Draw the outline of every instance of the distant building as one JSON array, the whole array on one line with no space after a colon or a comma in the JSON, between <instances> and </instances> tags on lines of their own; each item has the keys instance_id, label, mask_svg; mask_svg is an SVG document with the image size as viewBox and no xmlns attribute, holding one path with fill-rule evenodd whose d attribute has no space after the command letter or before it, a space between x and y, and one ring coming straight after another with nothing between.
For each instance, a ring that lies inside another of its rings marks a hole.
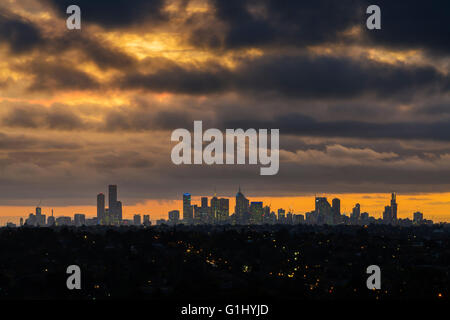
<instances>
[{"instance_id":1,"label":"distant building","mask_svg":"<svg viewBox=\"0 0 450 320\"><path fill-rule=\"evenodd\" d=\"M105 196L103 193L99 193L97 196L97 218L99 222L100 220L100 224L102 224L104 223L105 213Z\"/></svg>"},{"instance_id":2,"label":"distant building","mask_svg":"<svg viewBox=\"0 0 450 320\"><path fill-rule=\"evenodd\" d=\"M326 197L316 197L315 200L315 207L316 223L323 224L327 224L331 225L334 224L334 221L331 209L331 205L328 202Z\"/></svg>"},{"instance_id":3,"label":"distant building","mask_svg":"<svg viewBox=\"0 0 450 320\"><path fill-rule=\"evenodd\" d=\"M241 190L240 186L238 192L236 195L235 213L238 219L241 219L243 215L249 211L249 200L245 197L241 191Z\"/></svg>"},{"instance_id":4,"label":"distant building","mask_svg":"<svg viewBox=\"0 0 450 320\"><path fill-rule=\"evenodd\" d=\"M252 202L251 201L249 210L250 214L250 223L255 224L257 224L262 223L263 215L263 202Z\"/></svg>"},{"instance_id":5,"label":"distant building","mask_svg":"<svg viewBox=\"0 0 450 320\"><path fill-rule=\"evenodd\" d=\"M151 224L150 215L144 215L143 218L143 224L146 226L150 226Z\"/></svg>"},{"instance_id":6,"label":"distant building","mask_svg":"<svg viewBox=\"0 0 450 320\"><path fill-rule=\"evenodd\" d=\"M169 221L175 223L177 223L178 222L180 218L180 214L179 210L173 210L168 213Z\"/></svg>"},{"instance_id":7,"label":"distant building","mask_svg":"<svg viewBox=\"0 0 450 320\"><path fill-rule=\"evenodd\" d=\"M424 219L423 218L423 213L419 212L414 212L413 215L413 222L417 224L421 224L422 223Z\"/></svg>"},{"instance_id":8,"label":"distant building","mask_svg":"<svg viewBox=\"0 0 450 320\"><path fill-rule=\"evenodd\" d=\"M393 224L397 222L397 211L398 209L396 201L396 193L392 193L391 196L391 204L390 206L386 206L383 215L383 222L389 224Z\"/></svg>"},{"instance_id":9,"label":"distant building","mask_svg":"<svg viewBox=\"0 0 450 320\"><path fill-rule=\"evenodd\" d=\"M354 222L358 221L360 218L360 205L358 202L352 210L351 219Z\"/></svg>"},{"instance_id":10,"label":"distant building","mask_svg":"<svg viewBox=\"0 0 450 320\"><path fill-rule=\"evenodd\" d=\"M340 216L341 214L341 208L340 199L336 198L335 198L333 199L332 200L332 212L334 216Z\"/></svg>"},{"instance_id":11,"label":"distant building","mask_svg":"<svg viewBox=\"0 0 450 320\"><path fill-rule=\"evenodd\" d=\"M141 215L137 214L135 214L133 218L133 224L136 226L140 226L141 224Z\"/></svg>"},{"instance_id":12,"label":"distant building","mask_svg":"<svg viewBox=\"0 0 450 320\"><path fill-rule=\"evenodd\" d=\"M278 212L278 222L280 223L284 223L286 219L285 212L285 210L281 208L279 208L277 214Z\"/></svg>"},{"instance_id":13,"label":"distant building","mask_svg":"<svg viewBox=\"0 0 450 320\"><path fill-rule=\"evenodd\" d=\"M183 196L183 220L186 222L192 222L193 218L193 208L191 204L191 194L187 193L184 193Z\"/></svg>"},{"instance_id":14,"label":"distant building","mask_svg":"<svg viewBox=\"0 0 450 320\"><path fill-rule=\"evenodd\" d=\"M394 191L391 195L391 211L392 219L393 221L397 221L397 207L396 198L396 194Z\"/></svg>"},{"instance_id":15,"label":"distant building","mask_svg":"<svg viewBox=\"0 0 450 320\"><path fill-rule=\"evenodd\" d=\"M86 225L86 221L85 214L78 213L74 215L74 222L75 226L79 227L82 226Z\"/></svg>"},{"instance_id":16,"label":"distant building","mask_svg":"<svg viewBox=\"0 0 450 320\"><path fill-rule=\"evenodd\" d=\"M56 218L56 225L59 226L70 226L72 223L71 217L65 216L61 216Z\"/></svg>"}]
</instances>

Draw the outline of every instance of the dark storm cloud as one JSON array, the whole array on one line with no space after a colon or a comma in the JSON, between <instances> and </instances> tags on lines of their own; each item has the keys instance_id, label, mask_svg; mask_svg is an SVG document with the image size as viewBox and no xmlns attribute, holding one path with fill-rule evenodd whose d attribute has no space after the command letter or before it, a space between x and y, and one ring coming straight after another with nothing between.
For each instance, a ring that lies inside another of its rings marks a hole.
<instances>
[{"instance_id":1,"label":"dark storm cloud","mask_svg":"<svg viewBox=\"0 0 450 320\"><path fill-rule=\"evenodd\" d=\"M233 76L225 69L216 66L212 67L216 70L205 70L194 68L184 67L174 66L160 70L155 73L149 74L136 73L127 75L118 82L119 86L124 89L131 89L136 88L159 92L170 92L186 94L206 94L226 91L233 87Z\"/></svg>"},{"instance_id":2,"label":"dark storm cloud","mask_svg":"<svg viewBox=\"0 0 450 320\"><path fill-rule=\"evenodd\" d=\"M298 114L286 114L269 121L245 120L230 120L222 124L223 127L230 128L279 128L281 134L286 134L310 136L325 137L346 137L366 139L379 139L383 138L402 139L422 139L427 140L450 141L450 121L435 122L431 123L412 122L397 122L379 123L355 121L318 121L310 117Z\"/></svg>"},{"instance_id":3,"label":"dark storm cloud","mask_svg":"<svg viewBox=\"0 0 450 320\"><path fill-rule=\"evenodd\" d=\"M14 107L6 114L2 120L2 124L9 127L30 128L43 128L61 130L67 130L88 129L88 124L83 119L74 112L67 108L61 107L54 107L48 108L40 106L35 106L28 105L20 107Z\"/></svg>"},{"instance_id":4,"label":"dark storm cloud","mask_svg":"<svg viewBox=\"0 0 450 320\"><path fill-rule=\"evenodd\" d=\"M300 47L344 40L339 34L355 26L359 26L370 41L369 45L383 45L389 47L405 49L423 49L436 53L448 55L450 51L450 23L450 3L446 1L396 0L381 0L374 3L366 0L335 1L331 0L301 1L255 0L211 0L214 9L215 17L226 27L218 29L211 22L191 21L193 29L190 39L193 44L206 47L232 49L244 47L269 47L290 46ZM366 21L368 16L366 12L367 6L377 4L381 9L382 29L373 31L366 28ZM200 15L199 20L205 18Z\"/></svg>"},{"instance_id":5,"label":"dark storm cloud","mask_svg":"<svg viewBox=\"0 0 450 320\"><path fill-rule=\"evenodd\" d=\"M47 91L51 92L59 90L91 90L98 89L100 85L95 78L85 72L78 69L72 65L70 61L50 63L39 61L32 61L31 63L19 66L18 69L27 72L32 75L32 82L28 89L31 91Z\"/></svg>"},{"instance_id":6,"label":"dark storm cloud","mask_svg":"<svg viewBox=\"0 0 450 320\"><path fill-rule=\"evenodd\" d=\"M184 128L191 127L195 118L192 113L185 111L164 111L154 112L148 109L134 108L124 108L106 113L104 119L103 128L100 128L107 131L138 131L161 130L172 130L178 128Z\"/></svg>"},{"instance_id":7,"label":"dark storm cloud","mask_svg":"<svg viewBox=\"0 0 450 320\"><path fill-rule=\"evenodd\" d=\"M21 54L30 53L33 49L38 49L48 55L58 56L70 50L75 50L81 53L87 59L92 61L99 67L103 69L109 68L124 69L130 67L136 63L135 59L121 50L94 35L89 35L85 33L67 33L57 37L51 37L44 35L36 24L22 17L5 12L0 10L0 45L5 42L13 54Z\"/></svg>"},{"instance_id":8,"label":"dark storm cloud","mask_svg":"<svg viewBox=\"0 0 450 320\"><path fill-rule=\"evenodd\" d=\"M31 163L40 167L48 167L56 165L62 163L71 163L75 161L80 156L75 152L70 152L67 150L62 151L16 151L8 153L8 158L14 163Z\"/></svg>"},{"instance_id":9,"label":"dark storm cloud","mask_svg":"<svg viewBox=\"0 0 450 320\"><path fill-rule=\"evenodd\" d=\"M111 153L99 156L94 157L90 164L98 170L102 172L106 171L106 172L118 169L130 168L135 169L144 169L152 166L153 162L149 159L137 152L123 152L121 153Z\"/></svg>"},{"instance_id":10,"label":"dark storm cloud","mask_svg":"<svg viewBox=\"0 0 450 320\"><path fill-rule=\"evenodd\" d=\"M355 25L365 22L364 11L361 1L355 0L339 1L327 0L305 1L289 1L267 0L260 1L250 0L212 0L213 10L218 20L225 25L225 31L215 32L213 26L206 24L198 26L193 20L194 28L190 39L193 44L201 46L231 48L285 45L290 46L303 46L337 40L339 33L346 30Z\"/></svg>"},{"instance_id":11,"label":"dark storm cloud","mask_svg":"<svg viewBox=\"0 0 450 320\"><path fill-rule=\"evenodd\" d=\"M76 50L82 54L87 59L95 63L99 68L104 69L112 68L124 70L136 64L136 60L126 53L98 37L77 33L75 34L66 34L60 37L52 39L47 39L45 48L49 54L59 55L70 50Z\"/></svg>"},{"instance_id":12,"label":"dark storm cloud","mask_svg":"<svg viewBox=\"0 0 450 320\"><path fill-rule=\"evenodd\" d=\"M23 18L15 15L13 15L0 9L0 45L5 42L9 47L10 51L14 54L20 54L25 53L43 44L44 40L39 29L30 22Z\"/></svg>"},{"instance_id":13,"label":"dark storm cloud","mask_svg":"<svg viewBox=\"0 0 450 320\"><path fill-rule=\"evenodd\" d=\"M380 6L382 15L382 28L373 32L366 30L365 34L372 40L374 44L381 44L389 47L393 47L405 49L423 49L428 50L434 53L448 55L450 54L450 1L444 1L399 0L394 1L388 0L380 0L375 3Z\"/></svg>"},{"instance_id":14,"label":"dark storm cloud","mask_svg":"<svg viewBox=\"0 0 450 320\"><path fill-rule=\"evenodd\" d=\"M126 89L138 88L158 92L168 92L188 94L203 94L220 93L231 91L252 92L256 94L276 93L291 97L312 98L345 98L357 96L366 93L371 93L381 97L388 97L393 95L402 94L410 97L416 93L424 90L431 93L448 91L450 87L450 82L449 78L430 67L385 64L368 60L354 60L347 58L327 57L323 56L317 57L306 55L297 56L267 56L242 62L240 66L232 71L213 65L201 70L196 68L183 67L174 65L149 74L136 73L128 75L118 81L120 87Z\"/></svg>"},{"instance_id":15,"label":"dark storm cloud","mask_svg":"<svg viewBox=\"0 0 450 320\"><path fill-rule=\"evenodd\" d=\"M165 0L94 0L44 0L55 8L56 12L61 16L67 17L66 10L69 5L77 5L80 7L83 21L94 23L109 28L124 27L145 22L149 24L153 24L168 20L164 10Z\"/></svg>"},{"instance_id":16,"label":"dark storm cloud","mask_svg":"<svg viewBox=\"0 0 450 320\"><path fill-rule=\"evenodd\" d=\"M64 149L71 150L80 149L81 145L71 142L66 141L62 141L32 137L24 135L13 135L0 132L0 151L16 150L39 149Z\"/></svg>"}]
</instances>

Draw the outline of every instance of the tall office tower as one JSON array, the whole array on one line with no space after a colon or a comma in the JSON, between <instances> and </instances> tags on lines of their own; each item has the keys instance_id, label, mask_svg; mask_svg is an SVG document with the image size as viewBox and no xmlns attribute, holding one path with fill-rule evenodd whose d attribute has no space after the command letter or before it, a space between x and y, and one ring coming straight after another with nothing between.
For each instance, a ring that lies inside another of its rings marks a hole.
<instances>
[{"instance_id":1,"label":"tall office tower","mask_svg":"<svg viewBox=\"0 0 450 320\"><path fill-rule=\"evenodd\" d=\"M195 220L200 220L201 218L201 214L202 214L201 210L202 208L196 205L194 205L192 206L193 210L193 215Z\"/></svg>"},{"instance_id":2,"label":"tall office tower","mask_svg":"<svg viewBox=\"0 0 450 320\"><path fill-rule=\"evenodd\" d=\"M413 215L413 222L419 224L423 222L423 214L420 212L415 212Z\"/></svg>"},{"instance_id":3,"label":"tall office tower","mask_svg":"<svg viewBox=\"0 0 450 320\"><path fill-rule=\"evenodd\" d=\"M394 191L391 195L391 217L393 221L397 221L397 207L396 198L396 194Z\"/></svg>"},{"instance_id":4,"label":"tall office tower","mask_svg":"<svg viewBox=\"0 0 450 320\"><path fill-rule=\"evenodd\" d=\"M44 215L42 215L42 211L40 207L36 207L35 211L36 215L36 222L38 226L44 226L46 223L46 216Z\"/></svg>"},{"instance_id":5,"label":"tall office tower","mask_svg":"<svg viewBox=\"0 0 450 320\"><path fill-rule=\"evenodd\" d=\"M117 207L117 185L109 185L108 188L108 207L109 217L112 221L110 222L116 222L118 216Z\"/></svg>"},{"instance_id":6,"label":"tall office tower","mask_svg":"<svg viewBox=\"0 0 450 320\"><path fill-rule=\"evenodd\" d=\"M331 206L328 201L326 197L316 197L315 200L315 211L317 222L317 223L322 224L324 223L329 224L333 224L333 222L331 210Z\"/></svg>"},{"instance_id":7,"label":"tall office tower","mask_svg":"<svg viewBox=\"0 0 450 320\"><path fill-rule=\"evenodd\" d=\"M220 220L223 220L221 221L228 219L229 215L229 199L225 198L220 198L219 200L219 204Z\"/></svg>"},{"instance_id":8,"label":"tall office tower","mask_svg":"<svg viewBox=\"0 0 450 320\"><path fill-rule=\"evenodd\" d=\"M249 208L249 200L241 193L241 189L239 186L239 190L236 196L235 214L239 217L241 217L243 214L248 212Z\"/></svg>"},{"instance_id":9,"label":"tall office tower","mask_svg":"<svg viewBox=\"0 0 450 320\"><path fill-rule=\"evenodd\" d=\"M97 196L97 220L100 225L104 223L105 213L105 196L103 193L99 193Z\"/></svg>"},{"instance_id":10,"label":"tall office tower","mask_svg":"<svg viewBox=\"0 0 450 320\"><path fill-rule=\"evenodd\" d=\"M385 206L385 209L383 213L383 219L384 223L391 223L392 221L392 211L390 206Z\"/></svg>"},{"instance_id":11,"label":"tall office tower","mask_svg":"<svg viewBox=\"0 0 450 320\"><path fill-rule=\"evenodd\" d=\"M86 225L86 221L85 216L84 214L76 213L74 216L74 222L75 226L80 227L84 225Z\"/></svg>"},{"instance_id":12,"label":"tall office tower","mask_svg":"<svg viewBox=\"0 0 450 320\"><path fill-rule=\"evenodd\" d=\"M263 202L251 202L249 210L250 212L250 222L253 224L262 223L263 211Z\"/></svg>"},{"instance_id":13,"label":"tall office tower","mask_svg":"<svg viewBox=\"0 0 450 320\"><path fill-rule=\"evenodd\" d=\"M136 226L140 226L141 224L141 215L137 214L135 214L133 218L133 224Z\"/></svg>"},{"instance_id":14,"label":"tall office tower","mask_svg":"<svg viewBox=\"0 0 450 320\"><path fill-rule=\"evenodd\" d=\"M201 197L201 208L204 209L208 207L208 197Z\"/></svg>"},{"instance_id":15,"label":"tall office tower","mask_svg":"<svg viewBox=\"0 0 450 320\"><path fill-rule=\"evenodd\" d=\"M191 204L191 195L188 193L184 193L183 196L183 219L185 222L189 222L192 221L193 217L193 208Z\"/></svg>"},{"instance_id":16,"label":"tall office tower","mask_svg":"<svg viewBox=\"0 0 450 320\"><path fill-rule=\"evenodd\" d=\"M335 198L332 201L332 211L335 216L337 216L341 215L340 200L341 199Z\"/></svg>"},{"instance_id":17,"label":"tall office tower","mask_svg":"<svg viewBox=\"0 0 450 320\"><path fill-rule=\"evenodd\" d=\"M145 226L149 226L151 225L150 216L151 215L144 215L143 218L143 223Z\"/></svg>"},{"instance_id":18,"label":"tall office tower","mask_svg":"<svg viewBox=\"0 0 450 320\"><path fill-rule=\"evenodd\" d=\"M120 223L122 220L122 202L117 200L115 210L115 215L116 223Z\"/></svg>"},{"instance_id":19,"label":"tall office tower","mask_svg":"<svg viewBox=\"0 0 450 320\"><path fill-rule=\"evenodd\" d=\"M175 222L175 223L179 221L180 215L180 214L179 210L173 210L168 213L168 215L169 221L174 222Z\"/></svg>"},{"instance_id":20,"label":"tall office tower","mask_svg":"<svg viewBox=\"0 0 450 320\"><path fill-rule=\"evenodd\" d=\"M284 223L286 218L285 214L285 210L281 208L279 208L277 214L278 212L278 222L280 223Z\"/></svg>"},{"instance_id":21,"label":"tall office tower","mask_svg":"<svg viewBox=\"0 0 450 320\"><path fill-rule=\"evenodd\" d=\"M211 210L210 208L211 215L211 219L212 217L213 221L217 220L219 217L219 199L214 195L215 196L211 198L210 204Z\"/></svg>"},{"instance_id":22,"label":"tall office tower","mask_svg":"<svg viewBox=\"0 0 450 320\"><path fill-rule=\"evenodd\" d=\"M360 216L360 205L358 202L353 209L352 212L352 217L354 221L359 220Z\"/></svg>"}]
</instances>

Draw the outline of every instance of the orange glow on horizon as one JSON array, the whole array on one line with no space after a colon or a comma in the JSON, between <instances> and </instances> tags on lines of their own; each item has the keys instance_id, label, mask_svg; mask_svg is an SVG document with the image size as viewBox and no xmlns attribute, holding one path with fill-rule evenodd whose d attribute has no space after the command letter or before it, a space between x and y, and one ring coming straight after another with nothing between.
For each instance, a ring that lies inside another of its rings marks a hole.
<instances>
[{"instance_id":1,"label":"orange glow on horizon","mask_svg":"<svg viewBox=\"0 0 450 320\"><path fill-rule=\"evenodd\" d=\"M437 193L434 194L397 195L398 213L399 218L411 218L414 212L419 211L423 212L424 218L433 220L435 222L450 222L450 193ZM335 196L341 200L341 213L348 215L356 203L360 203L361 207L361 212L367 212L372 216L376 218L381 218L384 207L390 203L390 194L337 194L333 195L326 195L330 203ZM127 205L124 200L123 219L132 219L134 214L148 214L153 221L159 219L167 219L168 212L172 210L179 210L182 217L182 200L147 200L145 202L133 205ZM271 211L277 212L278 208L284 208L286 212L291 211L295 214L302 214L314 210L314 195L291 197L254 197L248 196L250 201L263 201L265 205L271 205ZM82 213L89 217L94 217L96 214L96 206L88 206L42 207L43 213L50 217L52 207L56 216L72 216L76 213ZM4 225L6 217L14 217L13 222L18 221L18 217L26 218L29 214L34 212L34 207L28 206L0 206L0 219ZM230 214L234 212L235 198L226 197L230 199ZM192 204L200 205L200 196L192 196ZM212 199L209 195L208 200Z\"/></svg>"}]
</instances>

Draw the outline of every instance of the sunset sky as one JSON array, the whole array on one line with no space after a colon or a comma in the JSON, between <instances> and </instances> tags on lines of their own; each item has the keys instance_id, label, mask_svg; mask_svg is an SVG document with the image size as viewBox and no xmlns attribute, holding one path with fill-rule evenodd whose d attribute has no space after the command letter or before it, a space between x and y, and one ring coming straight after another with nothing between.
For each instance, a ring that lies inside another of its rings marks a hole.
<instances>
[{"instance_id":1,"label":"sunset sky","mask_svg":"<svg viewBox=\"0 0 450 320\"><path fill-rule=\"evenodd\" d=\"M124 217L130 217L135 213L150 214L152 219L167 218L167 210L180 209L182 193L190 192L197 201L201 195L233 197L240 185L251 201L263 201L276 211L280 206L299 214L314 209L314 194L340 198L345 212L349 212L356 202L373 216L380 217L392 191L398 192L399 217L410 217L417 210L436 221L450 221L450 2L440 6L422 1L376 1L382 11L382 30L366 30L368 1L190 0L1 0L0 5L0 216L27 216L40 202L46 215L53 207L56 215L72 215L79 212L94 216L97 192L107 193L107 184L118 184L118 196L124 205ZM193 120L203 120L203 128L280 128L280 170L276 176L259 176L259 165L174 165L171 161L171 132L178 128L193 129ZM66 8L73 3L81 7L82 30L66 29Z\"/></svg>"}]
</instances>

